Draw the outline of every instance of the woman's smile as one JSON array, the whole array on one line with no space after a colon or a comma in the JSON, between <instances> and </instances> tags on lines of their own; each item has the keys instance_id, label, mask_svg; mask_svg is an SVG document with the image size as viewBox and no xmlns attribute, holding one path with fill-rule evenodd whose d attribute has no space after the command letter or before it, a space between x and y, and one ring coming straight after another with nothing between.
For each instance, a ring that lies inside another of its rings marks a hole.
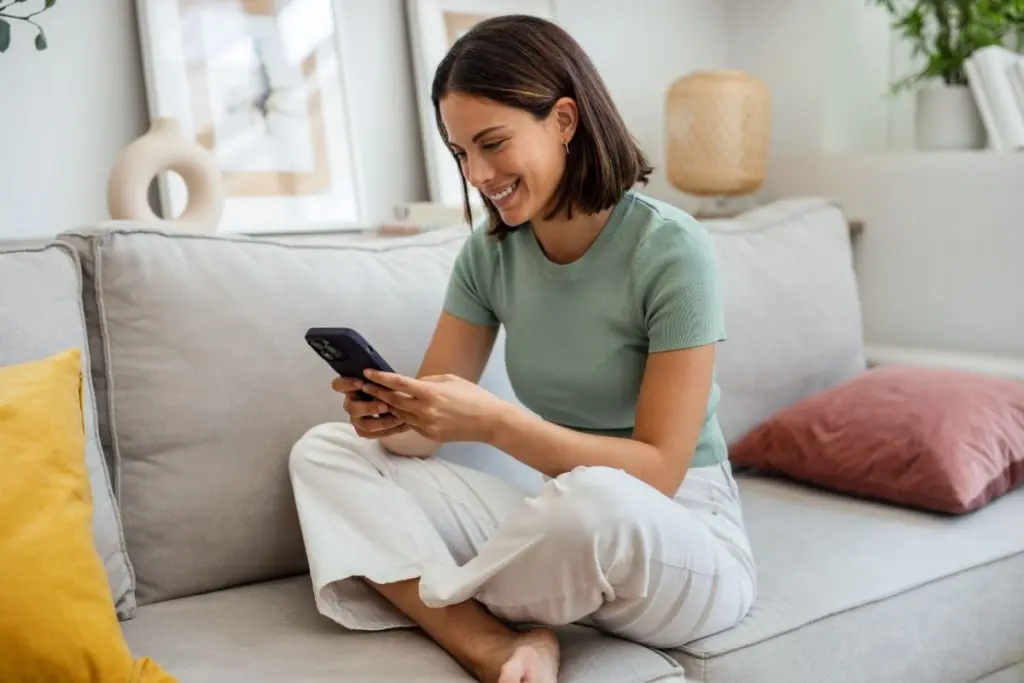
<instances>
[{"instance_id":1,"label":"woman's smile","mask_svg":"<svg viewBox=\"0 0 1024 683\"><path fill-rule=\"evenodd\" d=\"M517 192L521 181L517 179L511 183L505 185L498 190L485 193L491 201L497 208L502 209L506 208L514 202L516 197Z\"/></svg>"}]
</instances>

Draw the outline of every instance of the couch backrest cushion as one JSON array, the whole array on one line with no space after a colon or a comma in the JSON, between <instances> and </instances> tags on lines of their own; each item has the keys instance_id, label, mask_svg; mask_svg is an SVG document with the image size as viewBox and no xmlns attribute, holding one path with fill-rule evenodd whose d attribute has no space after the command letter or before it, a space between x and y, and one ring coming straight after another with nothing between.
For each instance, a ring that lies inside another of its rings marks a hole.
<instances>
[{"instance_id":1,"label":"couch backrest cushion","mask_svg":"<svg viewBox=\"0 0 1024 683\"><path fill-rule=\"evenodd\" d=\"M332 370L304 344L304 331L313 326L350 326L360 331L399 372L415 374L439 313L449 271L466 232L454 231L372 245L285 243L239 237L169 234L132 227L118 227L98 234L62 235L80 250L93 301L89 305L94 344L105 352L93 372L106 397L106 421L128 549L136 570L140 604L304 572L307 564L287 471L288 454L295 441L314 424L345 419L340 397L330 389ZM512 398L497 349L482 383L497 394ZM493 451L495 468L509 470L508 459Z\"/></svg>"},{"instance_id":2,"label":"couch backrest cushion","mask_svg":"<svg viewBox=\"0 0 1024 683\"><path fill-rule=\"evenodd\" d=\"M93 506L92 527L94 545L103 563L114 604L120 619L132 618L135 609L134 578L125 548L118 511L100 446L94 390L90 377L90 355L81 303L81 282L76 252L66 244L50 243L41 246L0 250L0 365L6 366L45 358L69 348L79 349L83 374L83 398L85 430L85 458Z\"/></svg>"},{"instance_id":3,"label":"couch backrest cushion","mask_svg":"<svg viewBox=\"0 0 1024 683\"><path fill-rule=\"evenodd\" d=\"M722 392L718 415L728 442L733 442L779 410L852 377L865 369L861 310L848 221L834 202L814 197L779 200L732 219L705 221L716 245L725 293L725 317L728 339L718 351L717 376Z\"/></svg>"}]
</instances>

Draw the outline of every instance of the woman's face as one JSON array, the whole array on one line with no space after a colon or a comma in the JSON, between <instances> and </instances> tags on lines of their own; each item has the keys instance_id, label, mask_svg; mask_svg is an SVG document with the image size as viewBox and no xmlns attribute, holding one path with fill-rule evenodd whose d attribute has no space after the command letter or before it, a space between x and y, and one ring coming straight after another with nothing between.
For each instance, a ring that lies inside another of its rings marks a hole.
<instances>
[{"instance_id":1,"label":"woman's face","mask_svg":"<svg viewBox=\"0 0 1024 683\"><path fill-rule=\"evenodd\" d=\"M495 101L451 92L440 101L441 118L448 133L450 145L458 160L467 182L486 196L499 212L504 222L511 226L521 225L542 213L551 201L565 169L566 157L564 142L570 138L575 117L575 105L569 100L562 100L545 120L538 121L527 111L503 105Z\"/></svg>"}]
</instances>

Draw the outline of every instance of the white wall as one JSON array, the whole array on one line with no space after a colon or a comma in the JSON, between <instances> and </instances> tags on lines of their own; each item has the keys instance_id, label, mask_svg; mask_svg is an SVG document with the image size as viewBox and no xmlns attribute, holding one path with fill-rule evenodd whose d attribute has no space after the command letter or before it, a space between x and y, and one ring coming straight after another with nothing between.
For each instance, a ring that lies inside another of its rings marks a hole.
<instances>
[{"instance_id":1,"label":"white wall","mask_svg":"<svg viewBox=\"0 0 1024 683\"><path fill-rule=\"evenodd\" d=\"M1021 267L1024 236L1024 155L953 152L778 156L773 162L766 188L767 200L777 196L814 195L835 198L849 216L866 222L855 251L866 337L870 342L1024 358L1024 271Z\"/></svg>"},{"instance_id":2,"label":"white wall","mask_svg":"<svg viewBox=\"0 0 1024 683\"><path fill-rule=\"evenodd\" d=\"M762 79L772 91L773 105L772 152L778 154L882 150L888 146L889 102L885 97L889 78L890 38L887 15L882 9L869 7L864 0L730 0L728 7L729 65Z\"/></svg>"},{"instance_id":3,"label":"white wall","mask_svg":"<svg viewBox=\"0 0 1024 683\"><path fill-rule=\"evenodd\" d=\"M721 68L728 61L729 47L727 2L718 0L555 0L558 19L574 36L591 57L607 84L627 124L647 154L655 169L646 191L653 196L670 201L686 202L686 197L668 184L665 170L665 94L672 82L690 71L708 68Z\"/></svg>"},{"instance_id":4,"label":"white wall","mask_svg":"<svg viewBox=\"0 0 1024 683\"><path fill-rule=\"evenodd\" d=\"M148 117L133 1L129 0L94 0L61 4L40 17L48 28L51 48L39 54L21 36L0 60L0 91L5 97L0 111L0 237L43 236L107 218L105 198L107 174L122 148L146 130ZM578 38L602 72L624 116L657 168L648 191L667 200L680 197L665 181L663 94L672 80L692 69L723 65L727 56L725 4L714 0L556 0L557 17ZM404 0L340 0L345 57L361 59L361 67L348 69L352 107L370 222L391 218L394 204L428 198L406 26Z\"/></svg>"},{"instance_id":5,"label":"white wall","mask_svg":"<svg viewBox=\"0 0 1024 683\"><path fill-rule=\"evenodd\" d=\"M132 3L127 0L93 0L60 4L35 19L45 26L50 49L37 53L32 45L34 32L13 21L13 44L0 58L0 226L0 236L52 234L105 216L106 176L120 148L144 128L146 119L142 75Z\"/></svg>"}]
</instances>

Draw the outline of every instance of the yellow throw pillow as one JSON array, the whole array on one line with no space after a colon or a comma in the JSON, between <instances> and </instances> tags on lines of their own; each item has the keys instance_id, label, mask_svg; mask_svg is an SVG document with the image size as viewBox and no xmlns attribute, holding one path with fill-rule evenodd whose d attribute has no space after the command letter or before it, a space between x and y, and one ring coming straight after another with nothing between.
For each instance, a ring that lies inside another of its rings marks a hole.
<instances>
[{"instance_id":1,"label":"yellow throw pillow","mask_svg":"<svg viewBox=\"0 0 1024 683\"><path fill-rule=\"evenodd\" d=\"M173 683L173 678L147 657L134 660L122 634L99 555L94 548L91 525L92 501L84 451L83 392L79 350L71 349L43 359L0 368L0 602L0 681L60 681L64 683Z\"/></svg>"}]
</instances>

